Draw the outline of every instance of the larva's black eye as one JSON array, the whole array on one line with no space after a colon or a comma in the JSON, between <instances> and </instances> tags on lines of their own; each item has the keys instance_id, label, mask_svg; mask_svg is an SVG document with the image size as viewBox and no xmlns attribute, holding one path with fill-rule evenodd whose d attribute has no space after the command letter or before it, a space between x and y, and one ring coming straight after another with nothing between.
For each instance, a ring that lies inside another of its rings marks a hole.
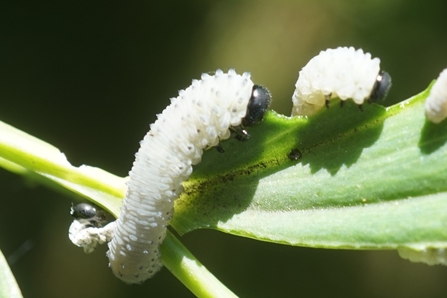
<instances>
[{"instance_id":1,"label":"larva's black eye","mask_svg":"<svg viewBox=\"0 0 447 298\"><path fill-rule=\"evenodd\" d=\"M258 85L254 85L253 88L252 95L247 106L247 111L246 115L242 120L242 126L251 126L256 124L261 121L262 121L263 117L269 106L271 101L271 95L269 91L265 87Z\"/></svg>"},{"instance_id":2,"label":"larva's black eye","mask_svg":"<svg viewBox=\"0 0 447 298\"><path fill-rule=\"evenodd\" d=\"M89 204L85 203L81 203L71 207L71 209L70 213L74 218L79 219L89 219L94 217L97 215L97 211L95 207Z\"/></svg>"},{"instance_id":3,"label":"larva's black eye","mask_svg":"<svg viewBox=\"0 0 447 298\"><path fill-rule=\"evenodd\" d=\"M370 96L370 100L373 101L381 100L381 99L385 98L392 84L391 80L391 76L386 72L385 71L381 71L378 75L372 91Z\"/></svg>"},{"instance_id":4,"label":"larva's black eye","mask_svg":"<svg viewBox=\"0 0 447 298\"><path fill-rule=\"evenodd\" d=\"M88 221L91 226L97 227L101 227L107 221L106 214L104 211L98 209L94 206L86 203L81 203L71 207L70 213L75 219L80 220L84 219Z\"/></svg>"}]
</instances>

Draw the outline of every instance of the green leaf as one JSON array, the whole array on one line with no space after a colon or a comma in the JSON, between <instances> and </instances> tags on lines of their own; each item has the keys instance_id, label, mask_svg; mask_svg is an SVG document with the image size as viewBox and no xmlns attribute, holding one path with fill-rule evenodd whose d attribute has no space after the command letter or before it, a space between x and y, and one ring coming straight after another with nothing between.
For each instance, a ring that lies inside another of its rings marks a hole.
<instances>
[{"instance_id":1,"label":"green leaf","mask_svg":"<svg viewBox=\"0 0 447 298\"><path fill-rule=\"evenodd\" d=\"M229 141L223 144L226 152L222 154L215 151L207 152L189 180L185 185L185 191L176 203L175 212L171 224L180 234L201 228L210 228L237 235L271 242L313 247L362 249L394 249L401 247L420 249L424 247L447 247L447 145L447 121L438 125L430 123L425 119L423 103L429 90L387 109L377 105L365 105L362 112L353 104L341 109L335 104L311 118L289 118L270 112L263 124L250 130L252 137L246 142ZM288 156L292 150L302 154L298 161L289 160Z\"/></svg>"},{"instance_id":2,"label":"green leaf","mask_svg":"<svg viewBox=\"0 0 447 298\"><path fill-rule=\"evenodd\" d=\"M222 143L226 153L208 150L188 181L184 183L185 190L176 202L175 213L170 223L180 234L201 228L211 228L236 235L277 243L301 246L332 248L371 249L399 249L428 250L429 255L436 253L435 248L447 248L447 169L447 121L434 125L425 119L423 103L428 93L429 89L422 93L388 109L375 105L366 105L361 113L356 105L348 103L342 110L334 104L311 118L290 118L269 111L264 122L250 129L251 138L245 142L229 140ZM115 176L100 169L87 166L73 167L58 149L0 121L0 166L8 170L58 189L77 193L104 207L118 217L125 190L125 179ZM169 233L161 249L164 264L193 292L201 296L213 296L216 292L229 297L234 295L221 284Z\"/></svg>"}]
</instances>

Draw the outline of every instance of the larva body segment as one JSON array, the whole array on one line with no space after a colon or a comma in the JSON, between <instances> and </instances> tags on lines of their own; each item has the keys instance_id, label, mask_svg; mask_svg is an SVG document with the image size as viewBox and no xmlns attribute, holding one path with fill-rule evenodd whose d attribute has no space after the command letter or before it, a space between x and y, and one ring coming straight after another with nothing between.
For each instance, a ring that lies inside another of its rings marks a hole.
<instances>
[{"instance_id":1,"label":"larva body segment","mask_svg":"<svg viewBox=\"0 0 447 298\"><path fill-rule=\"evenodd\" d=\"M421 250L415 250L408 248L398 248L398 252L401 257L415 263L424 263L430 265L430 266L435 265L447 265L447 250L443 248L425 248Z\"/></svg>"},{"instance_id":2,"label":"larva body segment","mask_svg":"<svg viewBox=\"0 0 447 298\"><path fill-rule=\"evenodd\" d=\"M324 107L327 101L336 97L344 101L351 98L356 104L361 105L367 100L372 99L377 99L385 96L391 84L391 78L386 72L380 72L380 59L376 58L372 58L370 53L364 53L362 49L355 50L353 47L340 47L335 49L330 49L321 52L309 61L307 65L299 72L299 77L295 85L296 89L292 98L293 104L292 115L310 116L314 114Z\"/></svg>"},{"instance_id":3,"label":"larva body segment","mask_svg":"<svg viewBox=\"0 0 447 298\"><path fill-rule=\"evenodd\" d=\"M247 107L252 96L254 85L247 72L240 76L231 69L227 74L219 70L213 75L203 74L201 80L194 80L189 88L180 91L178 97L171 99L171 104L160 114L142 142L129 176L128 188L120 216L117 221L113 239L109 244L108 256L112 270L116 276L127 283L140 283L154 275L162 266L159 248L165 237L167 225L172 215L174 203L182 191L182 182L186 180L192 172L192 166L200 162L203 150L209 147L218 145L219 141L230 137L230 126L239 126L247 113Z\"/></svg>"},{"instance_id":4,"label":"larva body segment","mask_svg":"<svg viewBox=\"0 0 447 298\"><path fill-rule=\"evenodd\" d=\"M430 93L426 100L425 105L425 113L428 120L435 123L439 123L444 120L447 116L447 67L440 74L437 80L430 90Z\"/></svg>"}]
</instances>

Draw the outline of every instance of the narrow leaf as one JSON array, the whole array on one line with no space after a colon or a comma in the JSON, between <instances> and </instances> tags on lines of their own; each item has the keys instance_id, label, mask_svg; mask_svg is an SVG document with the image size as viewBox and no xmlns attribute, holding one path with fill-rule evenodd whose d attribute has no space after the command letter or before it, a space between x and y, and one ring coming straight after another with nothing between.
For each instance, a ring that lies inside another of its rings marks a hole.
<instances>
[{"instance_id":1,"label":"narrow leaf","mask_svg":"<svg viewBox=\"0 0 447 298\"><path fill-rule=\"evenodd\" d=\"M394 249L398 247L447 247L447 241L447 145L447 122L436 125L425 120L423 103L429 90L387 109L377 105L365 105L362 112L353 104L341 109L335 105L311 118L288 118L271 112L263 124L249 131L253 137L246 142L230 141L224 144L225 154L213 151L207 152L191 178L185 185L185 192L177 202L174 217L170 223L178 232L183 233L200 228L212 228L236 235L272 242L314 247L363 249Z\"/></svg>"}]
</instances>

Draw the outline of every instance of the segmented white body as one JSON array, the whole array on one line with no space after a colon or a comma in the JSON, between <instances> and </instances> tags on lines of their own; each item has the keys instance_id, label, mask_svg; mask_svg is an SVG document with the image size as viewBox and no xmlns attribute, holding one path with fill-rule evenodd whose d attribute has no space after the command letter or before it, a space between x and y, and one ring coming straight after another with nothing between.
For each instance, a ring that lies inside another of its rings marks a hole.
<instances>
[{"instance_id":1,"label":"segmented white body","mask_svg":"<svg viewBox=\"0 0 447 298\"><path fill-rule=\"evenodd\" d=\"M377 79L380 69L380 59L376 58L372 58L370 53L364 53L362 49L355 50L353 47L337 47L339 48L322 51L318 55L311 59L308 63L299 73L299 77L296 83L296 89L292 98L293 104L292 115L296 115L311 116L321 109L325 104L326 100L337 97L343 100L351 99L357 104L362 104L370 97Z\"/></svg>"},{"instance_id":2,"label":"segmented white body","mask_svg":"<svg viewBox=\"0 0 447 298\"><path fill-rule=\"evenodd\" d=\"M140 283L154 275L162 266L159 248L165 237L167 225L172 215L174 202L182 192L182 182L186 180L192 172L192 165L199 163L204 149L218 144L220 140L230 137L230 126L238 126L245 115L254 84L250 79L250 73L239 75L232 69L227 74L219 70L213 75L203 74L200 80L194 80L189 88L179 92L179 97L171 99L171 103L158 118L142 141L134 163L129 175L128 188L120 216L117 220L113 238L109 245L108 255L111 268L116 276L127 283Z\"/></svg>"},{"instance_id":3,"label":"segmented white body","mask_svg":"<svg viewBox=\"0 0 447 298\"><path fill-rule=\"evenodd\" d=\"M447 116L447 69L444 69L440 74L437 80L431 89L430 93L426 100L425 105L425 112L426 116L431 122L438 123L445 119Z\"/></svg>"},{"instance_id":4,"label":"segmented white body","mask_svg":"<svg viewBox=\"0 0 447 298\"><path fill-rule=\"evenodd\" d=\"M415 250L408 248L399 248L398 251L399 254L402 258L410 260L412 262L417 262L424 263L430 265L447 265L447 250L443 248L426 248L422 250Z\"/></svg>"}]
</instances>

